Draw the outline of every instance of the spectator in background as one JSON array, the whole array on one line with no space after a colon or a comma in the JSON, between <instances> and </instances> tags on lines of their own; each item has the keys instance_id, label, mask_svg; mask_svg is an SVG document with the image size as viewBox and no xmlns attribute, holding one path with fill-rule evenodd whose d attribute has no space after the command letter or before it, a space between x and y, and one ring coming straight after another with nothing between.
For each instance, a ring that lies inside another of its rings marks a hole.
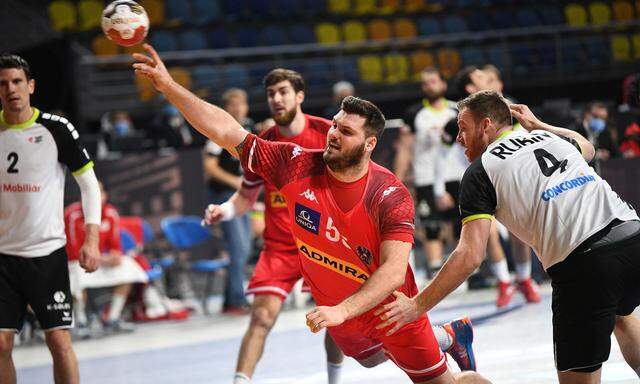
<instances>
[{"instance_id":1,"label":"spectator in background","mask_svg":"<svg viewBox=\"0 0 640 384\"><path fill-rule=\"evenodd\" d=\"M640 157L640 127L636 121L626 128L622 142L620 148L620 150L625 158L633 158Z\"/></svg>"},{"instance_id":2,"label":"spectator in background","mask_svg":"<svg viewBox=\"0 0 640 384\"><path fill-rule=\"evenodd\" d=\"M456 99L462 99L473 93L483 90L493 89L486 71L484 71L475 66L467 66L460 70L452 79L452 87L451 87L453 95Z\"/></svg>"},{"instance_id":3,"label":"spectator in background","mask_svg":"<svg viewBox=\"0 0 640 384\"><path fill-rule=\"evenodd\" d=\"M502 80L500 71L495 65L491 64L487 64L481 68L486 73L487 83L488 89L493 90L501 94L503 93L504 86L504 82Z\"/></svg>"},{"instance_id":4,"label":"spectator in background","mask_svg":"<svg viewBox=\"0 0 640 384\"><path fill-rule=\"evenodd\" d=\"M640 111L639 107L640 99L640 74L634 74L626 77L623 83L623 92L622 103L619 107L619 114L616 119L618 127L622 129L622 137L620 150L625 158L640 157Z\"/></svg>"},{"instance_id":5,"label":"spectator in background","mask_svg":"<svg viewBox=\"0 0 640 384\"><path fill-rule=\"evenodd\" d=\"M249 308L245 297L243 284L244 278L244 268L251 251L251 224L249 215L245 214L220 223L223 231L230 260L224 298L223 313L232 314L249 314ZM213 142L209 140L205 146L204 170L209 179L210 202L214 204L220 204L226 201L240 188L242 171L239 160ZM222 98L223 108L248 131L253 131L253 122L248 116L249 111L247 93L239 88L232 88L223 93Z\"/></svg>"},{"instance_id":6,"label":"spectator in background","mask_svg":"<svg viewBox=\"0 0 640 384\"><path fill-rule=\"evenodd\" d=\"M162 108L161 112L157 116L153 123L153 127L156 131L153 136L157 138L157 145L159 148L170 147L176 148L189 146L194 143L194 136L189 125L176 107L167 102Z\"/></svg>"},{"instance_id":7,"label":"spectator in background","mask_svg":"<svg viewBox=\"0 0 640 384\"><path fill-rule=\"evenodd\" d=\"M596 101L589 104L583 114L582 120L577 122L573 129L580 134L585 137L593 144L596 149L596 154L593 161L597 172L599 173L599 162L618 156L618 151L615 138L616 134L608 127L608 121L609 115L607 107L601 102Z\"/></svg>"},{"instance_id":8,"label":"spectator in background","mask_svg":"<svg viewBox=\"0 0 640 384\"><path fill-rule=\"evenodd\" d=\"M69 271L72 294L76 302L75 309L77 321L80 328L87 326L85 288L97 288L114 287L112 297L104 327L106 332L128 332L133 331L132 325L123 321L121 315L133 283L146 283L148 279L147 275L133 258L123 255L120 239L120 219L117 209L108 202L108 195L102 183L100 184L102 203L102 219L99 232L99 248L102 255L100 267L96 272L89 274L80 269L78 259L80 249L85 237L84 217L81 203L77 202L70 205L65 209L64 215L67 240L66 248L69 259Z\"/></svg>"},{"instance_id":9,"label":"spectator in background","mask_svg":"<svg viewBox=\"0 0 640 384\"><path fill-rule=\"evenodd\" d=\"M347 81L339 81L333 85L333 104L325 109L322 116L330 120L333 119L334 115L340 110L342 101L346 96L355 96L355 90L354 85Z\"/></svg>"},{"instance_id":10,"label":"spectator in background","mask_svg":"<svg viewBox=\"0 0 640 384\"><path fill-rule=\"evenodd\" d=\"M116 111L112 112L109 112L103 115L101 119L101 132L111 138L117 138L131 136L135 129L131 118L128 112L124 111Z\"/></svg>"}]
</instances>

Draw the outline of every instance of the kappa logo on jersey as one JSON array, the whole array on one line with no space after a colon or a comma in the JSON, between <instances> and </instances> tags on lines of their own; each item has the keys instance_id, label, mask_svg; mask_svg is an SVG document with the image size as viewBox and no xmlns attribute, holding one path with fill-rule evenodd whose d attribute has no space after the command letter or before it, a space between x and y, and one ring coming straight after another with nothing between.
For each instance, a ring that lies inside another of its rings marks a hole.
<instances>
[{"instance_id":1,"label":"kappa logo on jersey","mask_svg":"<svg viewBox=\"0 0 640 384\"><path fill-rule=\"evenodd\" d=\"M366 248L362 246L358 246L356 251L361 261L367 265L370 265L372 260L372 255L371 251Z\"/></svg>"},{"instance_id":2,"label":"kappa logo on jersey","mask_svg":"<svg viewBox=\"0 0 640 384\"><path fill-rule=\"evenodd\" d=\"M283 195L277 191L274 191L270 192L270 203L271 207L277 208L281 208L286 207L286 201Z\"/></svg>"},{"instance_id":3,"label":"kappa logo on jersey","mask_svg":"<svg viewBox=\"0 0 640 384\"><path fill-rule=\"evenodd\" d=\"M301 204L296 203L295 210L295 220L298 225L304 229L317 235L319 231L320 219L320 213Z\"/></svg>"},{"instance_id":4,"label":"kappa logo on jersey","mask_svg":"<svg viewBox=\"0 0 640 384\"><path fill-rule=\"evenodd\" d=\"M293 159L300 155L302 152L302 148L298 146L295 146L293 149L291 159Z\"/></svg>"},{"instance_id":5,"label":"kappa logo on jersey","mask_svg":"<svg viewBox=\"0 0 640 384\"><path fill-rule=\"evenodd\" d=\"M398 187L394 186L389 186L384 192L383 190L382 196L380 200L381 201L386 197L390 195L392 193L398 189Z\"/></svg>"},{"instance_id":6,"label":"kappa logo on jersey","mask_svg":"<svg viewBox=\"0 0 640 384\"><path fill-rule=\"evenodd\" d=\"M562 182L555 186L544 191L541 195L541 199L544 201L548 201L558 196L563 193L572 189L580 187L590 182L596 181L595 177L591 175L585 176L580 176L576 178Z\"/></svg>"},{"instance_id":7,"label":"kappa logo on jersey","mask_svg":"<svg viewBox=\"0 0 640 384\"><path fill-rule=\"evenodd\" d=\"M303 192L299 194L299 196L303 196L308 200L315 202L319 204L319 203L314 193L311 189L308 189Z\"/></svg>"},{"instance_id":8,"label":"kappa logo on jersey","mask_svg":"<svg viewBox=\"0 0 640 384\"><path fill-rule=\"evenodd\" d=\"M28 141L32 143L38 143L42 142L43 137L41 136L43 135L38 135L40 136L33 136L28 138Z\"/></svg>"},{"instance_id":9,"label":"kappa logo on jersey","mask_svg":"<svg viewBox=\"0 0 640 384\"><path fill-rule=\"evenodd\" d=\"M297 244L300 251L308 260L330 270L350 279L362 284L369 278L368 273L357 266L348 262L324 253L324 252L313 247L297 239L296 240Z\"/></svg>"}]
</instances>

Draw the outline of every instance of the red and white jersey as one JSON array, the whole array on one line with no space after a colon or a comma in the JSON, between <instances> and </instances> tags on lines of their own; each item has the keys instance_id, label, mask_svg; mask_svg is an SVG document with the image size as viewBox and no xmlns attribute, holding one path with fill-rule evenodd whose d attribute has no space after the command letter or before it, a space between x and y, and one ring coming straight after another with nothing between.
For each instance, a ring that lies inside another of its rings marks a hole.
<instances>
[{"instance_id":1,"label":"red and white jersey","mask_svg":"<svg viewBox=\"0 0 640 384\"><path fill-rule=\"evenodd\" d=\"M413 242L414 220L413 201L407 189L390 171L370 161L366 187L362 199L348 212L341 211L330 192L326 165L322 157L323 150L307 150L293 144L268 142L250 133L244 140L241 158L243 167L261 176L279 190L286 199L289 217L292 222L291 231L295 239L301 261L303 275L318 305L336 305L356 292L361 286L380 267L380 245L383 240L396 240ZM411 269L408 266L404 283L398 290L411 297L418 292ZM370 327L373 322L372 309L365 318ZM394 300L391 295L382 302L386 303Z\"/></svg>"},{"instance_id":2,"label":"red and white jersey","mask_svg":"<svg viewBox=\"0 0 640 384\"><path fill-rule=\"evenodd\" d=\"M80 249L84 242L85 236L85 226L81 202L75 202L64 209L64 216L65 230L67 239L66 248L67 254L70 261L78 260ZM113 206L105 203L102 207L102 217L99 232L99 248L102 253L106 253L112 250L122 251L120 236L120 218L117 209Z\"/></svg>"},{"instance_id":3,"label":"red and white jersey","mask_svg":"<svg viewBox=\"0 0 640 384\"><path fill-rule=\"evenodd\" d=\"M296 244L291 232L290 220L288 216L286 201L278 189L267 179L263 183L262 177L244 168L243 187L248 188L260 187L264 184L265 190L265 230L263 235L264 239L264 249L268 251L284 251L295 252ZM302 132L292 137L283 136L275 125L260 134L261 138L268 141L293 143L303 148L314 149L323 149L326 145L326 135L332 124L329 120L305 114L306 124Z\"/></svg>"}]
</instances>

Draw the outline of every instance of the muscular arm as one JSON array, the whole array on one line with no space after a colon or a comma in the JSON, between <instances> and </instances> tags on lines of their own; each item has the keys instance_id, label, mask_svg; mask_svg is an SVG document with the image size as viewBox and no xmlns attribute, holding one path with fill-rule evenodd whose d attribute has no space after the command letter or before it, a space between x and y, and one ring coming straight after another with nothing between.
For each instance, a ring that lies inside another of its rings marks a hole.
<instances>
[{"instance_id":1,"label":"muscular arm","mask_svg":"<svg viewBox=\"0 0 640 384\"><path fill-rule=\"evenodd\" d=\"M538 130L544 130L557 135L575 140L578 144L581 150L582 155L586 162L590 162L595 155L595 148L585 137L575 131L564 128L556 127L541 121L536 117L526 105L518 104L511 104L510 107L513 117L517 119L520 123L527 131Z\"/></svg>"},{"instance_id":2,"label":"muscular arm","mask_svg":"<svg viewBox=\"0 0 640 384\"><path fill-rule=\"evenodd\" d=\"M227 150L233 155L238 157L241 144L248 133L235 119L224 110L201 99L174 81L156 51L149 44L144 44L144 48L150 56L136 53L132 56L137 62L133 64L136 74L146 77L151 80L155 88L164 94L168 101L175 106L193 127L211 140Z\"/></svg>"},{"instance_id":3,"label":"muscular arm","mask_svg":"<svg viewBox=\"0 0 640 384\"><path fill-rule=\"evenodd\" d=\"M410 167L413 156L414 138L414 134L409 132L402 132L399 139L398 138L396 155L394 161L394 172L397 178L404 182L405 179Z\"/></svg>"}]
</instances>

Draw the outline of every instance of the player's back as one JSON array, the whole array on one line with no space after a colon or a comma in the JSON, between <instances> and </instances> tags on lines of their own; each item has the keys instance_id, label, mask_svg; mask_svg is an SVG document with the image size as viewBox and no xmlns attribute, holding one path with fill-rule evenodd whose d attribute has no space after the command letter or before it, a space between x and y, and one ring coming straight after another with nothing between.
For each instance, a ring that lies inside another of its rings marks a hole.
<instances>
[{"instance_id":1,"label":"player's back","mask_svg":"<svg viewBox=\"0 0 640 384\"><path fill-rule=\"evenodd\" d=\"M545 131L511 132L501 137L489 146L485 153L471 166L483 168L490 183L487 187L494 189L495 196L496 218L518 237L533 247L545 269L562 260L576 247L593 234L617 218L624 220L637 219L637 215L584 160L575 141L565 139Z\"/></svg>"}]
</instances>

